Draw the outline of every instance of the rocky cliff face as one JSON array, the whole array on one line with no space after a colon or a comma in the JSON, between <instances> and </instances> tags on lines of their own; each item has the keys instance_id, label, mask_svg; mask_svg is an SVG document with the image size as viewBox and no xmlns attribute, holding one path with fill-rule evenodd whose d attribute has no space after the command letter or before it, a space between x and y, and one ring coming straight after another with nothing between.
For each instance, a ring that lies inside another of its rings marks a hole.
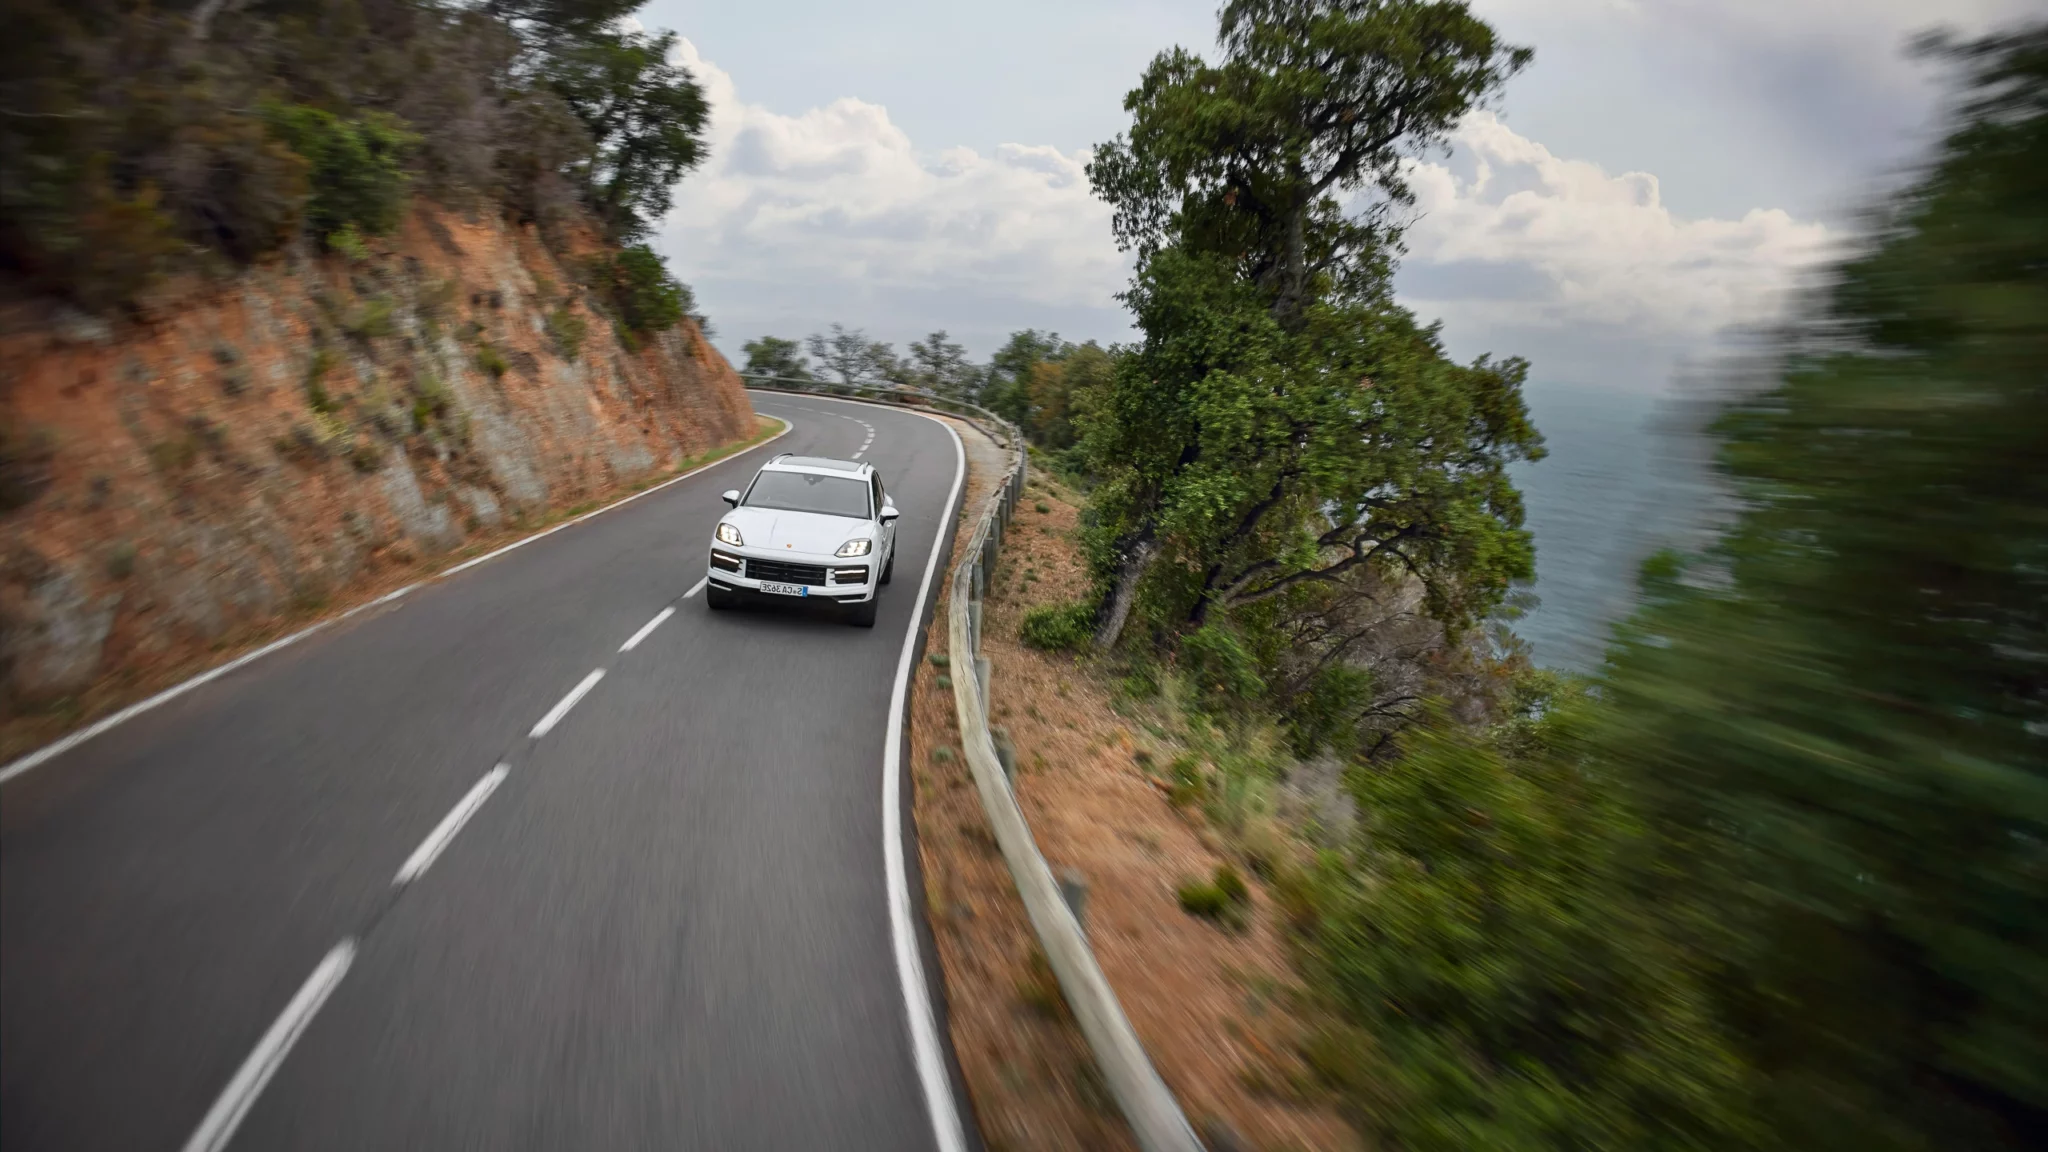
<instances>
[{"instance_id":1,"label":"rocky cliff face","mask_svg":"<svg viewBox=\"0 0 2048 1152\"><path fill-rule=\"evenodd\" d=\"M73 314L36 314L0 340L0 716L75 693L110 675L217 644L234 633L389 575L435 565L435 558L559 508L599 498L754 431L742 382L690 321L641 340L619 333L576 284L575 258L554 255L529 231L420 206L392 241L362 260L303 256L185 292L144 321L112 325Z\"/></svg>"}]
</instances>

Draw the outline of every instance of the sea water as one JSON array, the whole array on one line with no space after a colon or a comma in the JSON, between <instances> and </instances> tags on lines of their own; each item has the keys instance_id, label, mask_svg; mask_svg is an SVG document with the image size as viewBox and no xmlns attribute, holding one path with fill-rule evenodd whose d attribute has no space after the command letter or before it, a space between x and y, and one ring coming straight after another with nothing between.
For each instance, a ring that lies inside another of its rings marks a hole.
<instances>
[{"instance_id":1,"label":"sea water","mask_svg":"<svg viewBox=\"0 0 2048 1152\"><path fill-rule=\"evenodd\" d=\"M1528 407L1550 453L1544 460L1514 466L1510 473L1523 494L1537 553L1536 606L1510 626L1531 644L1538 664L1584 672L1598 668L1616 623L1634 609L1638 570L1646 557L1662 547L1695 548L1704 542L1716 500L1709 460L1713 449L1699 430L1703 418L1699 405L1682 403L1671 396L1619 389L1534 383L1527 390Z\"/></svg>"}]
</instances>

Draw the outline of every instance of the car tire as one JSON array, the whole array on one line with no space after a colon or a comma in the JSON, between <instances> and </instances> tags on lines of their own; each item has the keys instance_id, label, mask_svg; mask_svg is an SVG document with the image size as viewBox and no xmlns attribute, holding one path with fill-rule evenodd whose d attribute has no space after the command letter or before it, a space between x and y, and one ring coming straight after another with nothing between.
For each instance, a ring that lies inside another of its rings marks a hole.
<instances>
[{"instance_id":1,"label":"car tire","mask_svg":"<svg viewBox=\"0 0 2048 1152\"><path fill-rule=\"evenodd\" d=\"M872 628L876 623L879 598L878 594L863 602L857 602L847 606L847 617L849 622L857 627Z\"/></svg>"},{"instance_id":2,"label":"car tire","mask_svg":"<svg viewBox=\"0 0 2048 1152\"><path fill-rule=\"evenodd\" d=\"M879 577L879 584L886 585L890 583L893 577L894 553L892 548L887 562Z\"/></svg>"},{"instance_id":3,"label":"car tire","mask_svg":"<svg viewBox=\"0 0 2048 1152\"><path fill-rule=\"evenodd\" d=\"M713 583L707 583L705 590L705 602L709 611L724 611L733 605L732 595L720 585Z\"/></svg>"}]
</instances>

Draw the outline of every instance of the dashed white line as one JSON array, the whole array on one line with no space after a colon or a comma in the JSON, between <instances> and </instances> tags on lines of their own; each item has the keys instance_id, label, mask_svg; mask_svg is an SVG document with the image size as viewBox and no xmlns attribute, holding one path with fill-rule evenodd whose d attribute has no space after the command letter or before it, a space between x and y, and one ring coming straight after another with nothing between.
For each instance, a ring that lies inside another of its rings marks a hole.
<instances>
[{"instance_id":1,"label":"dashed white line","mask_svg":"<svg viewBox=\"0 0 2048 1152\"><path fill-rule=\"evenodd\" d=\"M392 881L395 886L407 885L424 873L506 777L509 770L507 765L500 763L480 779L431 832L404 863Z\"/></svg>"},{"instance_id":2,"label":"dashed white line","mask_svg":"<svg viewBox=\"0 0 2048 1152\"><path fill-rule=\"evenodd\" d=\"M619 652L627 652L633 649L659 626L674 614L673 606L665 608L637 631L619 648Z\"/></svg>"},{"instance_id":3,"label":"dashed white line","mask_svg":"<svg viewBox=\"0 0 2048 1152\"><path fill-rule=\"evenodd\" d=\"M537 739L546 735L605 675L605 669L599 668L589 674L542 718L529 733L529 738Z\"/></svg>"},{"instance_id":4,"label":"dashed white line","mask_svg":"<svg viewBox=\"0 0 2048 1152\"><path fill-rule=\"evenodd\" d=\"M708 583L708 575L702 578L687 591L683 594L683 598L687 599L693 597L705 587Z\"/></svg>"},{"instance_id":5,"label":"dashed white line","mask_svg":"<svg viewBox=\"0 0 2048 1152\"><path fill-rule=\"evenodd\" d=\"M401 599L427 580L402 588L307 627L182 682L0 767L0 786L83 743L188 692L362 612ZM748 454L777 441L793 429L793 423L783 419L784 429L757 444L706 464L586 514L469 561L463 562L428 578L432 582L446 579L569 526L612 510Z\"/></svg>"},{"instance_id":6,"label":"dashed white line","mask_svg":"<svg viewBox=\"0 0 2048 1152\"><path fill-rule=\"evenodd\" d=\"M355 940L346 938L326 955L239 1069L184 1146L184 1152L217 1152L226 1147L264 1087L351 965L356 949Z\"/></svg>"}]
</instances>

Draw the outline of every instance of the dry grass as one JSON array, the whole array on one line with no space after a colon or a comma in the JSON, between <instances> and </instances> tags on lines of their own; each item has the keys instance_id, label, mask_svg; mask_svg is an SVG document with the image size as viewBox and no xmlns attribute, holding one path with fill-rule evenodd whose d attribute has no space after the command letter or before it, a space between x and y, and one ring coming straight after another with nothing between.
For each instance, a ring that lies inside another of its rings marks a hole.
<instances>
[{"instance_id":1,"label":"dry grass","mask_svg":"<svg viewBox=\"0 0 2048 1152\"><path fill-rule=\"evenodd\" d=\"M1090 884L1087 925L1098 959L1159 1070L1198 1127L1220 1119L1253 1149L1354 1149L1362 1143L1309 1078L1296 1050L1303 1033L1275 901L1256 880L1242 929L1233 930L1183 912L1176 891L1189 880L1210 878L1226 861L1246 872L1240 855L1195 812L1171 805L1162 775L1175 750L1133 731L1116 709L1110 676L1088 659L1030 650L1016 641L1018 623L1029 607L1080 598L1089 584L1075 541L1078 496L1036 477L1006 540L985 606L983 653L994 662L993 724L1008 730L1018 749L1020 803L1053 870L1076 869ZM931 910L947 978L954 1039L987 1138L993 1148L1129 1147L1130 1138L1104 1096L1077 1030L1048 1010L1033 937L960 758L935 759L932 750L958 742L950 693L938 691L929 661L919 674L913 722L920 843ZM943 651L944 608L934 624L934 651ZM983 475L974 490L986 493L994 478Z\"/></svg>"}]
</instances>

